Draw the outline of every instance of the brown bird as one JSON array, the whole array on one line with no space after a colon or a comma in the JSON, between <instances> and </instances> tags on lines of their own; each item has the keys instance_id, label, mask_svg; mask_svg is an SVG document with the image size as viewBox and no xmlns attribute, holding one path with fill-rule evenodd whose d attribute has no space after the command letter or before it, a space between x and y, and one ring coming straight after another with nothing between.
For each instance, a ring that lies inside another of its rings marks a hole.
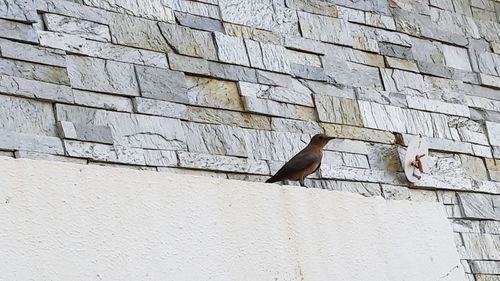
<instances>
[{"instance_id":1,"label":"brown bird","mask_svg":"<svg viewBox=\"0 0 500 281\"><path fill-rule=\"evenodd\" d=\"M319 169L322 159L324 146L333 138L323 134L318 134L313 137L308 145L301 151L293 157L273 176L266 181L266 183L272 183L285 180L299 181L301 186L306 187L304 183L305 178Z\"/></svg>"}]
</instances>

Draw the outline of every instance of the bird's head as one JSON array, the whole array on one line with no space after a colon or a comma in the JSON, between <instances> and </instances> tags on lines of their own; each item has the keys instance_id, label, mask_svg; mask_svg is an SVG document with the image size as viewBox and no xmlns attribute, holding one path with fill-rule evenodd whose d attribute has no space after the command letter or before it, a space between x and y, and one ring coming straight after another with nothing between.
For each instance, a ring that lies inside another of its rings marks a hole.
<instances>
[{"instance_id":1,"label":"bird's head","mask_svg":"<svg viewBox=\"0 0 500 281\"><path fill-rule=\"evenodd\" d=\"M321 147L323 147L331 140L335 138L331 137L330 137L324 134L317 134L313 136L310 142L310 144Z\"/></svg>"}]
</instances>

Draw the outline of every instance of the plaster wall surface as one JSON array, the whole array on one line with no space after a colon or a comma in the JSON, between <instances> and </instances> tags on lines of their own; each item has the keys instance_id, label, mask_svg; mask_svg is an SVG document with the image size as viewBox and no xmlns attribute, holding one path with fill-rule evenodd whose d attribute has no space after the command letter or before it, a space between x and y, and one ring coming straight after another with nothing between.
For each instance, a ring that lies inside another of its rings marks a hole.
<instances>
[{"instance_id":1,"label":"plaster wall surface","mask_svg":"<svg viewBox=\"0 0 500 281\"><path fill-rule=\"evenodd\" d=\"M11 159L0 157L0 248L1 280L281 280L418 281L463 281L465 277L453 240L452 231L443 208L439 203L418 203L406 201L387 201L380 197L369 198L345 192L332 192L316 189L305 189L206 177L53 162Z\"/></svg>"}]
</instances>

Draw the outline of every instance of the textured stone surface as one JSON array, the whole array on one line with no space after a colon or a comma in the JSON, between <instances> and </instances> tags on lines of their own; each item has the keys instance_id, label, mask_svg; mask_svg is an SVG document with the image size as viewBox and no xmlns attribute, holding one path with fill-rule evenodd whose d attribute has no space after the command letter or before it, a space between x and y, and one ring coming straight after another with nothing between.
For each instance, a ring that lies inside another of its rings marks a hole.
<instances>
[{"instance_id":1,"label":"textured stone surface","mask_svg":"<svg viewBox=\"0 0 500 281\"><path fill-rule=\"evenodd\" d=\"M190 104L195 105L217 108L221 108L240 111L243 111L243 105L239 95L237 84L234 82L194 76L187 76L186 79L187 93L187 97Z\"/></svg>"},{"instance_id":2,"label":"textured stone surface","mask_svg":"<svg viewBox=\"0 0 500 281\"><path fill-rule=\"evenodd\" d=\"M180 167L202 169L218 171L237 172L256 174L269 174L269 167L265 161L239 158L235 157L216 155L186 152L179 152L178 154Z\"/></svg>"},{"instance_id":3,"label":"textured stone surface","mask_svg":"<svg viewBox=\"0 0 500 281\"><path fill-rule=\"evenodd\" d=\"M132 104L131 100L127 98L114 95L108 95L94 92L78 90L73 90L74 100L75 104L91 107L100 108L111 110L129 112L133 111L132 110Z\"/></svg>"},{"instance_id":4,"label":"textured stone surface","mask_svg":"<svg viewBox=\"0 0 500 281\"><path fill-rule=\"evenodd\" d=\"M28 42L34 43L38 43L38 38L35 30L31 24L27 24L4 20L0 18L0 38L6 38L18 40Z\"/></svg>"},{"instance_id":5,"label":"textured stone surface","mask_svg":"<svg viewBox=\"0 0 500 281\"><path fill-rule=\"evenodd\" d=\"M40 99L41 100L56 101L69 103L73 103L74 99L73 94L70 87L66 86L43 82L5 75L0 75L0 92L12 95L24 97Z\"/></svg>"},{"instance_id":6,"label":"textured stone surface","mask_svg":"<svg viewBox=\"0 0 500 281\"><path fill-rule=\"evenodd\" d=\"M110 31L108 26L101 24L70 17L47 13L43 15L44 23L48 31L60 32L70 34L79 35L85 38L98 41L111 42Z\"/></svg>"},{"instance_id":7,"label":"textured stone surface","mask_svg":"<svg viewBox=\"0 0 500 281\"><path fill-rule=\"evenodd\" d=\"M320 121L333 123L350 125L359 126L363 125L357 101L350 99L345 99L328 96L315 95L314 98L318 113L319 119Z\"/></svg>"},{"instance_id":8,"label":"textured stone surface","mask_svg":"<svg viewBox=\"0 0 500 281\"><path fill-rule=\"evenodd\" d=\"M286 0L287 7L295 9L304 11L310 13L317 14L334 17L338 17L338 12L337 8L334 4L319 0L314 0L310 1L304 0Z\"/></svg>"},{"instance_id":9,"label":"textured stone surface","mask_svg":"<svg viewBox=\"0 0 500 281\"><path fill-rule=\"evenodd\" d=\"M192 30L186 27L183 27L172 24L160 23L159 26L162 33L169 46L176 52L180 54L191 56L199 57L212 60L217 60L217 54L215 46L210 33L204 31Z\"/></svg>"},{"instance_id":10,"label":"textured stone surface","mask_svg":"<svg viewBox=\"0 0 500 281\"><path fill-rule=\"evenodd\" d=\"M218 56L220 61L233 64L237 64L246 66L250 65L245 46L243 39L238 37L229 36L219 32L215 32L214 35Z\"/></svg>"},{"instance_id":11,"label":"textured stone surface","mask_svg":"<svg viewBox=\"0 0 500 281\"><path fill-rule=\"evenodd\" d=\"M135 112L146 114L162 116L166 117L179 118L186 118L187 112L187 107L182 104L178 104L166 101L157 100L144 98L134 98L133 103Z\"/></svg>"},{"instance_id":12,"label":"textured stone surface","mask_svg":"<svg viewBox=\"0 0 500 281\"><path fill-rule=\"evenodd\" d=\"M313 101L311 96L309 92L298 91L282 87L276 86L278 87L256 84L252 83L240 82L238 84L239 90L242 96L248 97L252 97L271 100L281 102L307 106L313 107Z\"/></svg>"},{"instance_id":13,"label":"textured stone surface","mask_svg":"<svg viewBox=\"0 0 500 281\"><path fill-rule=\"evenodd\" d=\"M49 65L64 67L66 66L65 53L64 51L49 48L45 48L27 44L19 43L12 41L0 39L0 48L2 56L7 58L16 59Z\"/></svg>"},{"instance_id":14,"label":"textured stone surface","mask_svg":"<svg viewBox=\"0 0 500 281\"><path fill-rule=\"evenodd\" d=\"M135 66L140 89L142 96L157 99L176 102L187 102L188 100L186 93L187 91L185 79L185 75L181 72L173 71L162 69L149 67Z\"/></svg>"},{"instance_id":15,"label":"textured stone surface","mask_svg":"<svg viewBox=\"0 0 500 281\"><path fill-rule=\"evenodd\" d=\"M173 53L168 53L168 57L170 65L170 69L190 73L202 75L210 75L209 65L207 61L203 59L192 57L180 55Z\"/></svg>"},{"instance_id":16,"label":"textured stone surface","mask_svg":"<svg viewBox=\"0 0 500 281\"><path fill-rule=\"evenodd\" d=\"M249 96L244 96L243 101L246 111L253 112L273 116L304 120L316 120L315 110L312 108L290 104L283 103Z\"/></svg>"},{"instance_id":17,"label":"textured stone surface","mask_svg":"<svg viewBox=\"0 0 500 281\"><path fill-rule=\"evenodd\" d=\"M0 4L0 18L10 19L18 21L32 22L36 20L36 13L32 7L34 4L34 0L10 0L6 1L2 1Z\"/></svg>"},{"instance_id":18,"label":"textured stone surface","mask_svg":"<svg viewBox=\"0 0 500 281\"><path fill-rule=\"evenodd\" d=\"M45 153L59 155L64 155L64 148L61 139L57 137L37 135L32 134L18 133L8 130L10 131L0 131L0 145L2 149L13 150L24 150Z\"/></svg>"},{"instance_id":19,"label":"textured stone surface","mask_svg":"<svg viewBox=\"0 0 500 281\"><path fill-rule=\"evenodd\" d=\"M115 94L131 96L139 96L139 90L133 66L129 64L79 56L67 56L68 66L68 74L71 82L71 86L80 89L111 93Z\"/></svg>"},{"instance_id":20,"label":"textured stone surface","mask_svg":"<svg viewBox=\"0 0 500 281\"><path fill-rule=\"evenodd\" d=\"M186 140L188 151L200 153L211 154L246 157L248 155L246 145L245 137L243 129L222 125L211 125L192 123L185 123L183 126L186 136Z\"/></svg>"},{"instance_id":21,"label":"textured stone surface","mask_svg":"<svg viewBox=\"0 0 500 281\"><path fill-rule=\"evenodd\" d=\"M162 34L156 22L131 16L114 13L110 20L109 26L113 42L118 44L163 52L168 52L172 51ZM132 26L135 28L130 28Z\"/></svg>"},{"instance_id":22,"label":"textured stone surface","mask_svg":"<svg viewBox=\"0 0 500 281\"><path fill-rule=\"evenodd\" d=\"M69 35L67 34L39 31L40 45L50 47L57 49L61 49L73 53L106 59L114 60L129 63L167 68L168 64L165 54L162 53L122 46L109 43L89 40L76 35Z\"/></svg>"},{"instance_id":23,"label":"textured stone surface","mask_svg":"<svg viewBox=\"0 0 500 281\"><path fill-rule=\"evenodd\" d=\"M115 2L117 1L90 0L84 0L84 4L91 6L98 7L107 10L131 15L140 16L155 20L171 22L175 20L172 9L166 6L160 2L144 2L137 0Z\"/></svg>"},{"instance_id":24,"label":"textured stone surface","mask_svg":"<svg viewBox=\"0 0 500 281\"><path fill-rule=\"evenodd\" d=\"M342 45L352 46L352 39L348 25L345 20L322 16L320 15L315 15L307 13L300 12L298 13L301 31L304 37L318 40L326 42L334 43ZM324 32L324 30L328 30L331 32Z\"/></svg>"},{"instance_id":25,"label":"textured stone surface","mask_svg":"<svg viewBox=\"0 0 500 281\"><path fill-rule=\"evenodd\" d=\"M266 116L260 115L256 115L247 113L243 113L232 111L213 109L209 108L193 107L188 107L187 119L191 121L198 122L214 124L222 124L240 127L267 130L271 130L270 118Z\"/></svg>"},{"instance_id":26,"label":"textured stone surface","mask_svg":"<svg viewBox=\"0 0 500 281\"><path fill-rule=\"evenodd\" d=\"M255 69L247 68L239 66L225 64L212 62L209 62L209 67L210 75L215 77L234 81L238 81L257 82L257 78Z\"/></svg>"},{"instance_id":27,"label":"textured stone surface","mask_svg":"<svg viewBox=\"0 0 500 281\"><path fill-rule=\"evenodd\" d=\"M198 16L183 12L178 12L174 12L176 18L181 25L192 28L206 31L219 32L225 32L222 24L219 20Z\"/></svg>"}]
</instances>

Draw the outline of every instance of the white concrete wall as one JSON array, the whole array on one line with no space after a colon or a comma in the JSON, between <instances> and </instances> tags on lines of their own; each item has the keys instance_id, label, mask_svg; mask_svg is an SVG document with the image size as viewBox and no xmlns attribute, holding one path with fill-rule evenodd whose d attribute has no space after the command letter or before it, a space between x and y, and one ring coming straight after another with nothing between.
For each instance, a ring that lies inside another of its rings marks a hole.
<instances>
[{"instance_id":1,"label":"white concrete wall","mask_svg":"<svg viewBox=\"0 0 500 281\"><path fill-rule=\"evenodd\" d=\"M464 275L453 241L452 232L443 210L438 204L397 201L386 201L380 198L367 198L352 194L182 175L39 161L9 159L0 157L0 279L5 280L278 280L404 281L463 281Z\"/></svg>"}]
</instances>

